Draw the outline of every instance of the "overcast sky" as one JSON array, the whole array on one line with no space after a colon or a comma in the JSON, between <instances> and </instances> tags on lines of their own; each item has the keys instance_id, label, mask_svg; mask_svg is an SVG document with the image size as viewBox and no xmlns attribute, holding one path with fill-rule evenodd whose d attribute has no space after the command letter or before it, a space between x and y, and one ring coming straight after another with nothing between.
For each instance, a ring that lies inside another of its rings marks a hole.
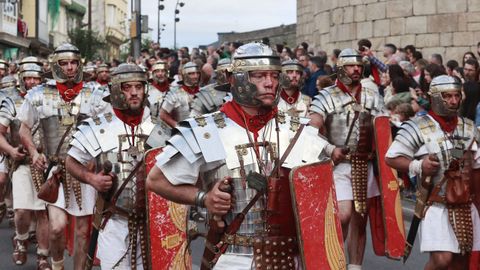
<instances>
[{"instance_id":1,"label":"overcast sky","mask_svg":"<svg viewBox=\"0 0 480 270\"><path fill-rule=\"evenodd\" d=\"M217 41L217 32L242 32L278 26L282 24L290 24L296 22L296 0L180 0L186 4L180 10L179 16L180 20L177 24L177 46L197 47L199 45L206 45ZM160 12L160 20L161 24L166 24L165 29L161 34L160 42L162 47L173 47L174 33L174 11L177 0L165 0L161 2L166 8ZM142 15L149 15L149 28L153 29L150 33L152 40L157 41L157 24L158 4L159 0L142 0Z\"/></svg>"}]
</instances>

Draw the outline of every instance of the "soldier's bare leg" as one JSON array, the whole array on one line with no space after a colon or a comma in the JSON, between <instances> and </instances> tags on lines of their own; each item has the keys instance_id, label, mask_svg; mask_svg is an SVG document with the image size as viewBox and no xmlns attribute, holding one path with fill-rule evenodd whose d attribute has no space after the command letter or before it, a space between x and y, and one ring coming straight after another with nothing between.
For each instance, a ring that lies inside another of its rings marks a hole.
<instances>
[{"instance_id":1,"label":"soldier's bare leg","mask_svg":"<svg viewBox=\"0 0 480 270\"><path fill-rule=\"evenodd\" d=\"M36 220L36 235L39 249L43 249L48 250L49 248L49 222L47 212L46 210L37 210L36 212L35 210Z\"/></svg>"},{"instance_id":2,"label":"soldier's bare leg","mask_svg":"<svg viewBox=\"0 0 480 270\"><path fill-rule=\"evenodd\" d=\"M352 213L353 205L352 201L339 201L338 204L339 212L339 216L342 226L342 230L343 238L344 242L347 238L347 237L349 230L349 225Z\"/></svg>"},{"instance_id":3,"label":"soldier's bare leg","mask_svg":"<svg viewBox=\"0 0 480 270\"><path fill-rule=\"evenodd\" d=\"M16 234L28 234L29 229L30 225L32 211L27 209L16 209L15 212L14 220L15 222Z\"/></svg>"},{"instance_id":4,"label":"soldier's bare leg","mask_svg":"<svg viewBox=\"0 0 480 270\"><path fill-rule=\"evenodd\" d=\"M29 226L31 219L31 215L32 211L25 209L16 209L14 217L15 227L15 236L13 242L14 246L13 255L13 259L16 265L22 265L26 262L27 258L26 256L27 242L29 236L28 229L29 231Z\"/></svg>"},{"instance_id":5,"label":"soldier's bare leg","mask_svg":"<svg viewBox=\"0 0 480 270\"><path fill-rule=\"evenodd\" d=\"M86 260L89 239L88 228L89 228L90 216L81 216L79 217L75 217L75 236L74 259L74 269L79 270L83 270Z\"/></svg>"},{"instance_id":6,"label":"soldier's bare leg","mask_svg":"<svg viewBox=\"0 0 480 270\"><path fill-rule=\"evenodd\" d=\"M453 259L453 255L451 252L443 251L433 251L435 252L430 252L430 256L429 260L425 266L424 270L447 270Z\"/></svg>"},{"instance_id":7,"label":"soldier's bare leg","mask_svg":"<svg viewBox=\"0 0 480 270\"><path fill-rule=\"evenodd\" d=\"M4 173L0 173L0 222L2 222L3 218L6 216L7 212L7 206L5 202L5 193L7 192L6 187L7 179L7 175Z\"/></svg>"},{"instance_id":8,"label":"soldier's bare leg","mask_svg":"<svg viewBox=\"0 0 480 270\"><path fill-rule=\"evenodd\" d=\"M349 263L355 265L362 265L364 255L366 240L366 226L368 218L368 214L363 216L353 210L351 217L348 237L347 242L347 248L349 260Z\"/></svg>"},{"instance_id":9,"label":"soldier's bare leg","mask_svg":"<svg viewBox=\"0 0 480 270\"><path fill-rule=\"evenodd\" d=\"M52 205L48 205L49 226L50 252L52 259L52 264L53 270L58 269L62 269L59 267L63 267L64 252L65 246L65 233L64 231L68 222L67 218L67 214L64 210Z\"/></svg>"}]
</instances>

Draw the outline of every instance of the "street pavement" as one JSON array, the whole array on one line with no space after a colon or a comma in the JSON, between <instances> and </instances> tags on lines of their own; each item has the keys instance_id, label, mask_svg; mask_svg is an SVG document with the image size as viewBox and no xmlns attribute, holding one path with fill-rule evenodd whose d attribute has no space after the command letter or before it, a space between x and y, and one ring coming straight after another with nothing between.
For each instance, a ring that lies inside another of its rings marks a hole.
<instances>
[{"instance_id":1,"label":"street pavement","mask_svg":"<svg viewBox=\"0 0 480 270\"><path fill-rule=\"evenodd\" d=\"M428 254L420 254L418 236L410 257L406 263L381 257L374 255L371 243L370 233L368 234L367 241L367 245L364 262L363 269L388 270L398 269L403 270L415 270L422 269L428 259ZM8 223L5 219L0 225L0 270L20 269L25 270L36 270L36 257L35 253L36 249L33 245L29 245L28 254L28 260L26 264L22 266L15 266L11 258L12 250L11 237L13 233L13 229L8 226ZM191 244L194 265L193 269L199 269L200 261L203 251L203 238L195 241ZM408 201L403 201L403 208L406 230L408 231L410 225L410 221L413 215L413 203ZM65 254L65 270L73 269L73 262L72 258ZM99 267L93 268L97 270L100 268Z\"/></svg>"}]
</instances>

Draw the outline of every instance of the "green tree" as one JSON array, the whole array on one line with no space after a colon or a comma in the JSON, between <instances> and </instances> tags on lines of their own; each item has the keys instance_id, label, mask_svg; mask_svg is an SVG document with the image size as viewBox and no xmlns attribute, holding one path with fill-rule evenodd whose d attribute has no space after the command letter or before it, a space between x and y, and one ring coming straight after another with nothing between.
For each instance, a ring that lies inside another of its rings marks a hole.
<instances>
[{"instance_id":1,"label":"green tree","mask_svg":"<svg viewBox=\"0 0 480 270\"><path fill-rule=\"evenodd\" d=\"M102 51L106 50L106 42L104 38L100 36L98 32L86 30L80 28L76 28L68 33L71 43L78 47L82 55L86 60L86 61L90 61L96 58L101 57Z\"/></svg>"}]
</instances>

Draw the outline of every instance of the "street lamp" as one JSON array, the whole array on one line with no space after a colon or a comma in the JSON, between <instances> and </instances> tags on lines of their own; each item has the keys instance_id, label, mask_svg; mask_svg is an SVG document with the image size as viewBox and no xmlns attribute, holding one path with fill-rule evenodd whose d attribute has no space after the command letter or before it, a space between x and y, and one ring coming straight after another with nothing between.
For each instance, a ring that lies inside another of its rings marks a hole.
<instances>
[{"instance_id":1,"label":"street lamp","mask_svg":"<svg viewBox=\"0 0 480 270\"><path fill-rule=\"evenodd\" d=\"M179 7L182 7L186 4L182 2L178 2L181 0L177 0L176 7L175 6L174 21L174 49L176 49L176 25L180 20L181 19L176 16L180 13Z\"/></svg>"},{"instance_id":2,"label":"street lamp","mask_svg":"<svg viewBox=\"0 0 480 270\"><path fill-rule=\"evenodd\" d=\"M163 10L164 10L165 6L162 4L160 3L164 1L165 0L159 0L158 9L158 13L157 30L157 42L160 46L160 31L161 33L160 24L160 11Z\"/></svg>"}]
</instances>

